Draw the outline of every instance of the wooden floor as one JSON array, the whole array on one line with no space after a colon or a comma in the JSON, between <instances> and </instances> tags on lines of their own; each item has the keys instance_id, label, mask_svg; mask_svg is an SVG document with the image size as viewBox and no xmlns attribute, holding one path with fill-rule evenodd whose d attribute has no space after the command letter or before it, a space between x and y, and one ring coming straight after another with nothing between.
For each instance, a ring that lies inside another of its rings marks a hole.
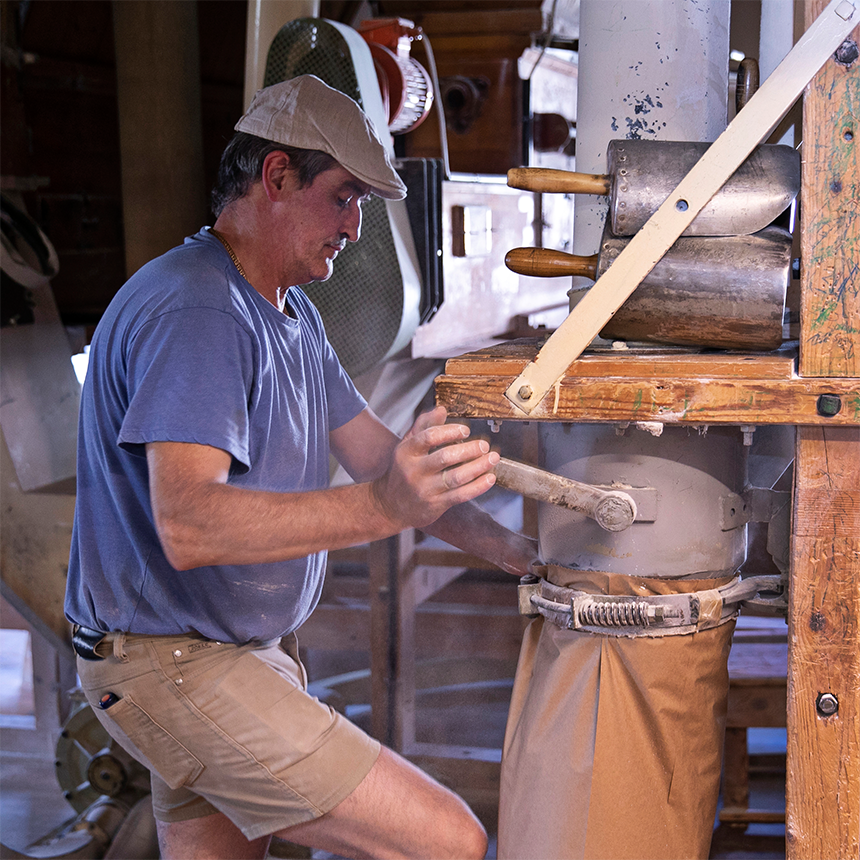
<instances>
[{"instance_id":1,"label":"wooden floor","mask_svg":"<svg viewBox=\"0 0 860 860\"><path fill-rule=\"evenodd\" d=\"M0 839L3 845L19 851L65 822L75 813L64 798L55 774L54 758L47 738L40 738L41 742L21 744L21 733L29 727L35 736L34 697L29 631L17 629L2 629L0 633Z\"/></svg>"},{"instance_id":2,"label":"wooden floor","mask_svg":"<svg viewBox=\"0 0 860 860\"><path fill-rule=\"evenodd\" d=\"M3 751L0 755L0 833L4 845L20 852L71 817L74 813L63 798L55 777L53 757L24 755ZM710 857L714 860L781 860L785 857L783 828L775 825L751 825L746 832L732 830L724 825L716 829ZM784 780L778 775L756 774L752 778L752 792L758 806L777 810L783 802ZM495 858L495 835L490 821L490 828L491 842L487 860ZM779 736L760 738L766 749L779 744ZM314 854L320 860L326 855Z\"/></svg>"}]
</instances>

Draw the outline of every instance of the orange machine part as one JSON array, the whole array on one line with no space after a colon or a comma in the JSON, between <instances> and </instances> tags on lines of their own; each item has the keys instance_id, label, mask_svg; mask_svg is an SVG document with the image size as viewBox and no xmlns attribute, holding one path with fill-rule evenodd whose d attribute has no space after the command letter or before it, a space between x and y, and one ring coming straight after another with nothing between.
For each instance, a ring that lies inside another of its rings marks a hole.
<instances>
[{"instance_id":1,"label":"orange machine part","mask_svg":"<svg viewBox=\"0 0 860 860\"><path fill-rule=\"evenodd\" d=\"M422 37L423 32L410 21L402 18L381 18L366 20L359 25L359 32L369 45L388 119L389 129L393 134L401 134L412 130L422 123L429 112L433 98L432 85L424 68L409 56L411 41Z\"/></svg>"}]
</instances>

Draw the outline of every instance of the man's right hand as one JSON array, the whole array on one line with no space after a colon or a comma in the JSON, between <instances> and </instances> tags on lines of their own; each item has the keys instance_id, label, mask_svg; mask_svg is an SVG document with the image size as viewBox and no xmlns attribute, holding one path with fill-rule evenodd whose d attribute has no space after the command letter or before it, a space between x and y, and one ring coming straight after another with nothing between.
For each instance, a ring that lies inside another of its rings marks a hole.
<instances>
[{"instance_id":1,"label":"man's right hand","mask_svg":"<svg viewBox=\"0 0 860 860\"><path fill-rule=\"evenodd\" d=\"M494 466L499 462L499 454L491 451L485 440L468 440L469 428L456 423L446 424L447 413L444 407L438 407L419 416L410 430L395 448L387 472L371 483L372 494L385 515L402 528L413 527L420 528L434 522L452 506L472 500L490 489L495 484Z\"/></svg>"}]
</instances>

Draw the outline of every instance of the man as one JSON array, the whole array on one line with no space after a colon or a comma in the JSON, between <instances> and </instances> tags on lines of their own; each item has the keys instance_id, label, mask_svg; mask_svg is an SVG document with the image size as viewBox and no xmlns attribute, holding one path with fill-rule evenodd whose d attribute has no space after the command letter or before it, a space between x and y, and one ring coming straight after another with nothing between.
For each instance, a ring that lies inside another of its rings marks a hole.
<instances>
[{"instance_id":1,"label":"man","mask_svg":"<svg viewBox=\"0 0 860 860\"><path fill-rule=\"evenodd\" d=\"M308 695L292 635L319 600L327 550L363 543L415 526L481 554L514 574L525 573L535 555L535 544L500 527L470 502L492 486L497 455L437 409L422 415L400 441L368 410L327 343L318 313L296 285L327 279L339 250L360 236L361 204L371 193L398 200L406 192L372 127L355 102L309 75L259 91L225 152L214 197L217 222L139 270L116 295L94 335L82 403L77 505L66 604L74 635L83 690L109 734L150 769L162 858L265 857L271 835L348 856L484 857L487 836L463 801ZM349 487L327 488L330 451L357 482Z\"/></svg>"}]
</instances>

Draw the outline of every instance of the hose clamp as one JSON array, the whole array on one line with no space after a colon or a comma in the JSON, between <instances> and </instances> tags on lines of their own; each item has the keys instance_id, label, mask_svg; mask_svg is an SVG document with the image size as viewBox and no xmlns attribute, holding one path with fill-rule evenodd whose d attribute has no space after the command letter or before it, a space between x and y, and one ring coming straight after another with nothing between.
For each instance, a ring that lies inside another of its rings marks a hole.
<instances>
[{"instance_id":1,"label":"hose clamp","mask_svg":"<svg viewBox=\"0 0 860 860\"><path fill-rule=\"evenodd\" d=\"M762 603L761 594L772 594L771 603L781 598L784 584L780 576L735 577L731 582L718 588L694 592L641 597L593 594L555 585L532 575L523 578L519 587L518 600L521 614L532 616L541 615L561 628L602 635L629 637L656 637L687 634L719 626L736 618L744 602Z\"/></svg>"}]
</instances>

